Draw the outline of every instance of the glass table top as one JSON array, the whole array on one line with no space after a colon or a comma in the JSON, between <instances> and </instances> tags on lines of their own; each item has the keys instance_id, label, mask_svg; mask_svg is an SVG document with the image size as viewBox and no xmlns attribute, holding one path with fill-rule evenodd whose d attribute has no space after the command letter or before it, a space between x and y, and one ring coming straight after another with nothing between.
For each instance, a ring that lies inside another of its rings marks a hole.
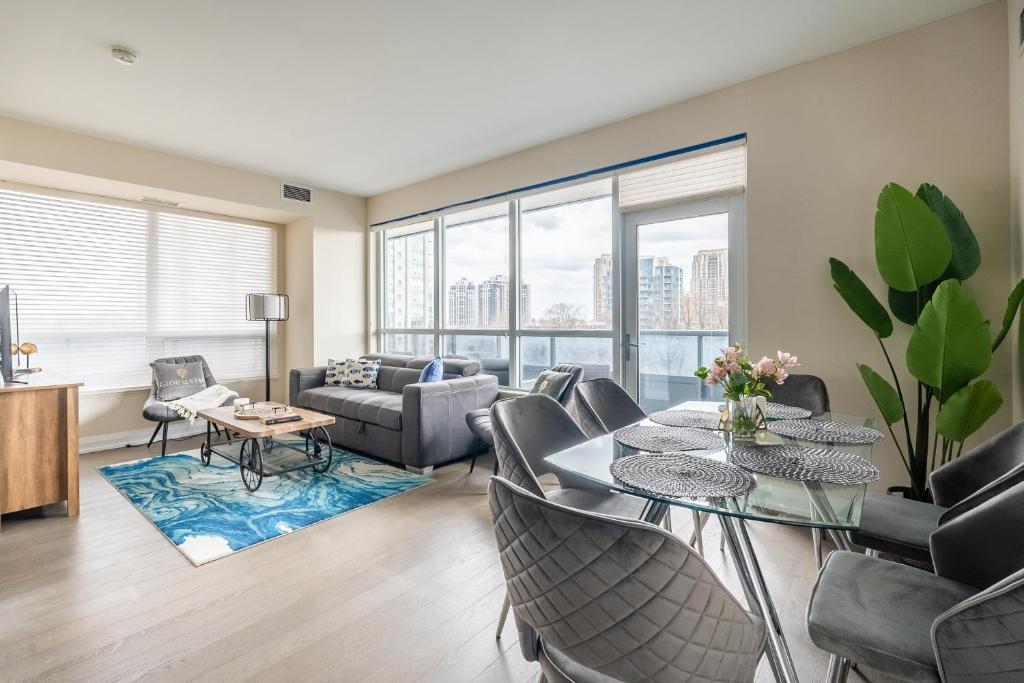
<instances>
[{"instance_id":1,"label":"glass table top","mask_svg":"<svg viewBox=\"0 0 1024 683\"><path fill-rule=\"evenodd\" d=\"M695 510L744 518L751 520L834 529L854 529L858 527L867 484L843 485L778 478L751 471L757 485L751 492L743 496L726 498L698 499L664 497L632 487L613 476L608 468L614 460L644 452L619 443L611 433L594 438L550 456L546 460L556 468L579 475L614 490L652 500ZM761 430L755 444L789 444L834 450L859 456L872 462L873 445L837 444L833 445L787 437ZM689 450L684 453L728 462L730 447L727 433L724 448L712 450ZM876 428L874 419L829 413L815 417ZM688 401L673 409L717 411L721 402ZM636 424L654 424L647 419ZM747 446L750 441L737 442Z\"/></svg>"}]
</instances>

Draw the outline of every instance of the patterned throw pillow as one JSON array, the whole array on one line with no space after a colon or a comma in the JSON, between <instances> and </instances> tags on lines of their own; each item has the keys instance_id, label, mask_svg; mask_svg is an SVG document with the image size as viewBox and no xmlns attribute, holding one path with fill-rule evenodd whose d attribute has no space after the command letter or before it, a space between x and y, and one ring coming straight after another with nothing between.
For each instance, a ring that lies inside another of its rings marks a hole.
<instances>
[{"instance_id":1,"label":"patterned throw pillow","mask_svg":"<svg viewBox=\"0 0 1024 683\"><path fill-rule=\"evenodd\" d=\"M190 396L206 388L206 382L202 362L178 363L150 363L154 373L154 381L156 389L156 399L162 401L171 401Z\"/></svg>"},{"instance_id":2,"label":"patterned throw pillow","mask_svg":"<svg viewBox=\"0 0 1024 683\"><path fill-rule=\"evenodd\" d=\"M439 382L443 380L444 362L441 357L437 357L426 365L422 370L418 381L421 383L428 382Z\"/></svg>"},{"instance_id":3,"label":"patterned throw pillow","mask_svg":"<svg viewBox=\"0 0 1024 683\"><path fill-rule=\"evenodd\" d=\"M348 359L341 361L329 360L326 376L325 385L330 386L341 386L362 389L377 389L376 381L380 364L380 360Z\"/></svg>"}]
</instances>

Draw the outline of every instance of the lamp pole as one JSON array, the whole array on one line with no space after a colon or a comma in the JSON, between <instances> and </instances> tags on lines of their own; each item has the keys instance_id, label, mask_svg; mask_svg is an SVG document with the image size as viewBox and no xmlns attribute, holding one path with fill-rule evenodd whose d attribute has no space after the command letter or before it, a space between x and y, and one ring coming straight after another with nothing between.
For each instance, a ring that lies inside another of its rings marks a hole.
<instances>
[{"instance_id":1,"label":"lamp pole","mask_svg":"<svg viewBox=\"0 0 1024 683\"><path fill-rule=\"evenodd\" d=\"M268 318L265 322L265 389L266 401L270 402L270 348L269 337L270 321Z\"/></svg>"}]
</instances>

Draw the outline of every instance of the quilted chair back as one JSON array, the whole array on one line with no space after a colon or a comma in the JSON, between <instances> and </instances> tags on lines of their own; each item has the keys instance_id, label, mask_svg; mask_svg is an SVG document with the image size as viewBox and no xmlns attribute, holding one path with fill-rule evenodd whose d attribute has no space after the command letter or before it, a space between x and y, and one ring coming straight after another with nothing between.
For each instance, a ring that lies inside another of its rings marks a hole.
<instances>
[{"instance_id":1,"label":"quilted chair back","mask_svg":"<svg viewBox=\"0 0 1024 683\"><path fill-rule=\"evenodd\" d=\"M575 386L579 383L583 376L584 370L582 366L577 364L569 364L556 364L549 369L554 372L558 372L567 373L571 375L569 382L560 395L558 401L566 410L570 410L573 400Z\"/></svg>"},{"instance_id":2,"label":"quilted chair back","mask_svg":"<svg viewBox=\"0 0 1024 683\"><path fill-rule=\"evenodd\" d=\"M932 639L938 665L943 681L963 683L982 680L1021 680L1024 676L1024 568L983 591L965 600L938 617L932 628Z\"/></svg>"},{"instance_id":3,"label":"quilted chair back","mask_svg":"<svg viewBox=\"0 0 1024 683\"><path fill-rule=\"evenodd\" d=\"M830 411L830 402L826 384L820 377L807 374L792 374L780 385L769 380L768 387L772 394L771 401L808 410L813 414L822 414Z\"/></svg>"},{"instance_id":4,"label":"quilted chair back","mask_svg":"<svg viewBox=\"0 0 1024 683\"><path fill-rule=\"evenodd\" d=\"M203 356L199 355L191 355L189 356L170 357L157 359L152 364L160 364L181 365L190 363L201 362L202 364L206 387L216 386L217 382ZM151 396L156 396L156 379L155 372L151 386Z\"/></svg>"},{"instance_id":5,"label":"quilted chair back","mask_svg":"<svg viewBox=\"0 0 1024 683\"><path fill-rule=\"evenodd\" d=\"M751 681L764 648L766 631L761 620L745 611L698 554L676 537L652 525L566 508L540 498L496 476L489 484L488 494L502 566L525 654L530 652L529 642L543 666L565 671L567 659L573 668L588 667L593 673L587 680L608 676L621 681ZM562 679L545 671L550 680Z\"/></svg>"},{"instance_id":6,"label":"quilted chair back","mask_svg":"<svg viewBox=\"0 0 1024 683\"><path fill-rule=\"evenodd\" d=\"M537 476L556 472L543 458L587 440L586 436L560 404L548 396L540 394L530 394L494 403L490 410L491 423L499 469L502 476L540 497L544 496Z\"/></svg>"},{"instance_id":7,"label":"quilted chair back","mask_svg":"<svg viewBox=\"0 0 1024 683\"><path fill-rule=\"evenodd\" d=\"M609 378L599 378L581 382L576 387L573 407L576 420L590 438L611 432L646 418L646 414L622 387Z\"/></svg>"},{"instance_id":8,"label":"quilted chair back","mask_svg":"<svg viewBox=\"0 0 1024 683\"><path fill-rule=\"evenodd\" d=\"M1024 421L1011 427L972 448L960 457L934 470L929 481L935 504L951 508L985 488L995 484L983 497L971 499L976 504L1024 480Z\"/></svg>"}]
</instances>

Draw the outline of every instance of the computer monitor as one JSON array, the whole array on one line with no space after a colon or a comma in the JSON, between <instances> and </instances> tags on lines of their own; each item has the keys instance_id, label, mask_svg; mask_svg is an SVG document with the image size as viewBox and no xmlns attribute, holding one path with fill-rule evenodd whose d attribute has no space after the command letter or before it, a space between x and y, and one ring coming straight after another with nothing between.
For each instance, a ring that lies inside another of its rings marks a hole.
<instances>
[{"instance_id":1,"label":"computer monitor","mask_svg":"<svg viewBox=\"0 0 1024 683\"><path fill-rule=\"evenodd\" d=\"M11 324L10 287L6 285L0 285L0 374L7 383L13 380L14 372L11 347L15 342L11 332Z\"/></svg>"}]
</instances>

